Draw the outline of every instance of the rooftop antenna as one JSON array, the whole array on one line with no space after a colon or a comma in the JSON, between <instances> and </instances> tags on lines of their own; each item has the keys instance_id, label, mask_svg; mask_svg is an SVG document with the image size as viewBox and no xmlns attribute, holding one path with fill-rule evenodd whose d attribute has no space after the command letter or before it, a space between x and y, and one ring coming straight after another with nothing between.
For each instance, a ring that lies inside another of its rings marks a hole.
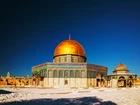
<instances>
[{"instance_id":1,"label":"rooftop antenna","mask_svg":"<svg viewBox=\"0 0 140 105\"><path fill-rule=\"evenodd\" d=\"M71 35L69 33L69 40L71 40Z\"/></svg>"}]
</instances>

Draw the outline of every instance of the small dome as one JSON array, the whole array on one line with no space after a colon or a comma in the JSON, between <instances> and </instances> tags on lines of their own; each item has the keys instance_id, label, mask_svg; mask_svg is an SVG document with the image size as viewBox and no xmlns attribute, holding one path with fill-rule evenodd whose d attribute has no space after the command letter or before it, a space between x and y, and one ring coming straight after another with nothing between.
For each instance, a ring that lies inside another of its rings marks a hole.
<instances>
[{"instance_id":1,"label":"small dome","mask_svg":"<svg viewBox=\"0 0 140 105\"><path fill-rule=\"evenodd\" d=\"M60 43L59 43L54 52L54 56L56 56L66 54L72 54L76 55L83 56L85 57L85 53L84 49L81 44L74 40L68 39L70 40L65 40Z\"/></svg>"},{"instance_id":2,"label":"small dome","mask_svg":"<svg viewBox=\"0 0 140 105\"><path fill-rule=\"evenodd\" d=\"M116 70L123 70L121 71L126 70L127 70L127 66L125 64L121 63L117 65L115 69Z\"/></svg>"}]
</instances>

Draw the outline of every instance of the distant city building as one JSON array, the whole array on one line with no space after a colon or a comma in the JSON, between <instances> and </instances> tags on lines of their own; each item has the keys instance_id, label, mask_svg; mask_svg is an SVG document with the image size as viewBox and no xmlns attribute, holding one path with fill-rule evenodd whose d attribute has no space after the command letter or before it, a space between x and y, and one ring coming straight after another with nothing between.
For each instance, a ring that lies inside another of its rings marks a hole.
<instances>
[{"instance_id":1,"label":"distant city building","mask_svg":"<svg viewBox=\"0 0 140 105\"><path fill-rule=\"evenodd\" d=\"M10 78L10 72L7 73L7 78Z\"/></svg>"}]
</instances>

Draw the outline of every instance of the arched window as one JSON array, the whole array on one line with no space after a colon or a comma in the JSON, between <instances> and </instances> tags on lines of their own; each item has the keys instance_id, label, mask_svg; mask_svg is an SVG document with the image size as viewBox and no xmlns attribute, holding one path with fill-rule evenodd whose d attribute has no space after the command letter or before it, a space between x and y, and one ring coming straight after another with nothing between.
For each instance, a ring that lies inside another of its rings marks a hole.
<instances>
[{"instance_id":1,"label":"arched window","mask_svg":"<svg viewBox=\"0 0 140 105\"><path fill-rule=\"evenodd\" d=\"M81 75L82 73L82 77L84 77L85 73L85 71L83 69Z\"/></svg>"},{"instance_id":2,"label":"arched window","mask_svg":"<svg viewBox=\"0 0 140 105\"><path fill-rule=\"evenodd\" d=\"M74 77L74 71L70 71L70 77Z\"/></svg>"},{"instance_id":3,"label":"arched window","mask_svg":"<svg viewBox=\"0 0 140 105\"><path fill-rule=\"evenodd\" d=\"M47 77L52 77L52 71L50 69L48 74L50 75Z\"/></svg>"},{"instance_id":4,"label":"arched window","mask_svg":"<svg viewBox=\"0 0 140 105\"><path fill-rule=\"evenodd\" d=\"M61 62L61 58L59 57L58 56L59 62Z\"/></svg>"},{"instance_id":5,"label":"arched window","mask_svg":"<svg viewBox=\"0 0 140 105\"><path fill-rule=\"evenodd\" d=\"M122 80L126 78L122 76L118 78L121 79L122 79Z\"/></svg>"},{"instance_id":6,"label":"arched window","mask_svg":"<svg viewBox=\"0 0 140 105\"><path fill-rule=\"evenodd\" d=\"M61 69L59 72L59 76L62 77L63 77L63 71Z\"/></svg>"},{"instance_id":7,"label":"arched window","mask_svg":"<svg viewBox=\"0 0 140 105\"><path fill-rule=\"evenodd\" d=\"M65 56L64 59L65 63L67 60L67 58Z\"/></svg>"},{"instance_id":8,"label":"arched window","mask_svg":"<svg viewBox=\"0 0 140 105\"><path fill-rule=\"evenodd\" d=\"M80 72L76 71L75 76L78 77L79 77L79 73Z\"/></svg>"},{"instance_id":9,"label":"arched window","mask_svg":"<svg viewBox=\"0 0 140 105\"><path fill-rule=\"evenodd\" d=\"M68 77L68 71L65 71L65 77Z\"/></svg>"},{"instance_id":10,"label":"arched window","mask_svg":"<svg viewBox=\"0 0 140 105\"><path fill-rule=\"evenodd\" d=\"M74 62L74 57L72 57L71 60L71 62Z\"/></svg>"},{"instance_id":11,"label":"arched window","mask_svg":"<svg viewBox=\"0 0 140 105\"><path fill-rule=\"evenodd\" d=\"M57 71L55 69L54 73L54 77L57 77Z\"/></svg>"}]
</instances>

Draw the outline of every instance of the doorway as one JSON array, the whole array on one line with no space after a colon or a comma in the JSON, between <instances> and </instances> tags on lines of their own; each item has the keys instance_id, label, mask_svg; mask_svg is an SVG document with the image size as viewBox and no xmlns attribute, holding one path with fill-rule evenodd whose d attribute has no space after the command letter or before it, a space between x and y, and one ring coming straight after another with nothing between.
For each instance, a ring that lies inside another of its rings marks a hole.
<instances>
[{"instance_id":1,"label":"doorway","mask_svg":"<svg viewBox=\"0 0 140 105\"><path fill-rule=\"evenodd\" d=\"M68 80L64 80L64 85L68 85Z\"/></svg>"}]
</instances>

